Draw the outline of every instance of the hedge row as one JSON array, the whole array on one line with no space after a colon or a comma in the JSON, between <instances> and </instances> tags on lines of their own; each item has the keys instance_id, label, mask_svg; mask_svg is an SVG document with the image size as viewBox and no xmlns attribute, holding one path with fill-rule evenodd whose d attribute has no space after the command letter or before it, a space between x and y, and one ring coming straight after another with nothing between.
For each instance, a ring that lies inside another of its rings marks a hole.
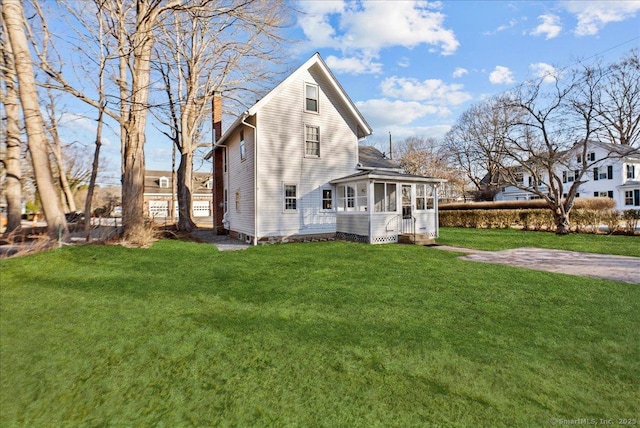
<instances>
[{"instance_id":1,"label":"hedge row","mask_svg":"<svg viewBox=\"0 0 640 428\"><path fill-rule=\"evenodd\" d=\"M439 204L439 211L460 210L503 210L526 209L541 209L548 208L547 202L541 199L535 200L503 201L487 202L455 203ZM607 197L577 198L574 201L574 209L607 210L613 209L615 205L615 201Z\"/></svg>"},{"instance_id":2,"label":"hedge row","mask_svg":"<svg viewBox=\"0 0 640 428\"><path fill-rule=\"evenodd\" d=\"M549 209L495 209L487 210L483 209L467 210L439 210L439 224L443 227L491 228L508 228L512 226L518 226L526 230L546 230L551 231L555 230L555 224L552 213ZM640 210L627 210L620 212L612 209L598 210L583 208L572 209L569 217L572 231L583 233L598 233L601 224L607 226L609 233L622 232L633 235L640 222Z\"/></svg>"}]
</instances>

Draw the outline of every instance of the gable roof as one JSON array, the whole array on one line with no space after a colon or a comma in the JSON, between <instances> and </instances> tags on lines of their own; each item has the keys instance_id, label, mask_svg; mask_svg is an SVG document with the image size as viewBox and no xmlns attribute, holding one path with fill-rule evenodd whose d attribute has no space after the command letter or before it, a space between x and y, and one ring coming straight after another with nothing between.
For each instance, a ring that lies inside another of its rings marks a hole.
<instances>
[{"instance_id":1,"label":"gable roof","mask_svg":"<svg viewBox=\"0 0 640 428\"><path fill-rule=\"evenodd\" d=\"M144 193L165 194L170 195L175 190L171 188L172 171L152 170L145 170L144 183ZM211 178L211 173L193 172L193 186L192 191L195 193L211 193L211 189L207 187L207 183ZM167 178L169 181L169 187L160 187L160 178Z\"/></svg>"},{"instance_id":2,"label":"gable roof","mask_svg":"<svg viewBox=\"0 0 640 428\"><path fill-rule=\"evenodd\" d=\"M366 121L346 92L335 77L321 57L319 53L315 53L314 55L268 93L242 114L240 115L215 144L217 146L224 145L227 139L232 135L235 130L247 117L255 115L258 111L274 97L286 88L291 81L295 79L298 75L315 66L319 68L338 95L341 100L356 120L358 129L358 137L362 138L372 134L372 130L370 126Z\"/></svg>"},{"instance_id":3,"label":"gable roof","mask_svg":"<svg viewBox=\"0 0 640 428\"><path fill-rule=\"evenodd\" d=\"M376 148L372 146L358 146L359 165L359 169L399 169L401 168L397 161L388 158Z\"/></svg>"}]
</instances>

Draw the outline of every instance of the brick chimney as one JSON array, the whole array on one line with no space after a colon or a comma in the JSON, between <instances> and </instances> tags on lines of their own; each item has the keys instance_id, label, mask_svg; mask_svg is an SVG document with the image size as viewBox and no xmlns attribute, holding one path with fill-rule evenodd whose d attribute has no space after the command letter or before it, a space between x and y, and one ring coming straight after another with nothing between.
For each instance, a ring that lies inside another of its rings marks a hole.
<instances>
[{"instance_id":1,"label":"brick chimney","mask_svg":"<svg viewBox=\"0 0 640 428\"><path fill-rule=\"evenodd\" d=\"M214 91L212 101L212 113L213 135L213 142L216 143L220 138L222 134L222 97L220 91Z\"/></svg>"},{"instance_id":2,"label":"brick chimney","mask_svg":"<svg viewBox=\"0 0 640 428\"><path fill-rule=\"evenodd\" d=\"M213 147L213 169L214 173L213 180L213 199L212 203L213 213L213 225L214 229L217 234L224 234L225 230L223 225L224 209L224 157L226 148L221 147L217 148ZM220 91L214 91L212 101L212 128L213 136L212 140L214 145L219 141L222 135L222 97Z\"/></svg>"}]
</instances>

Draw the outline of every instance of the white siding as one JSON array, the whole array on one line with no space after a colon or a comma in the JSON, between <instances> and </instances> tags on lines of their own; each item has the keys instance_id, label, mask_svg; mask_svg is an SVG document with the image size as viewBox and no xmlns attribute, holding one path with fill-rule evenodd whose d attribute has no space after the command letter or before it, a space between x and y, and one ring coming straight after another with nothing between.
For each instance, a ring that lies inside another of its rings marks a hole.
<instances>
[{"instance_id":1,"label":"white siding","mask_svg":"<svg viewBox=\"0 0 640 428\"><path fill-rule=\"evenodd\" d=\"M355 121L343 107L338 95L313 66L309 71L302 73L257 112L258 144L258 237L298 234L331 233L336 231L335 211L322 212L322 189L332 187L334 201L336 200L335 187L329 186L328 181L356 172L358 144ZM320 130L320 158L305 157L304 144L305 125L318 126ZM319 84L319 113L304 112L304 82ZM297 185L298 197L297 212L284 212L283 187L284 183Z\"/></svg>"},{"instance_id":2,"label":"white siding","mask_svg":"<svg viewBox=\"0 0 640 428\"><path fill-rule=\"evenodd\" d=\"M338 215L337 230L339 232L364 236L369 236L369 227L370 217L368 213L352 213L348 214L342 214ZM391 217L397 217L394 213ZM376 217L381 219L381 216Z\"/></svg>"},{"instance_id":3,"label":"white siding","mask_svg":"<svg viewBox=\"0 0 640 428\"><path fill-rule=\"evenodd\" d=\"M253 130L248 127L244 127L244 133L246 156L244 160L241 160L240 153L240 134L238 131L229 139L227 152L228 160L228 174L226 174L225 187L228 192L228 211L227 218L230 230L247 234L254 236L254 215L255 211L254 202L254 141ZM236 208L236 193L239 191L240 199L239 209Z\"/></svg>"}]
</instances>

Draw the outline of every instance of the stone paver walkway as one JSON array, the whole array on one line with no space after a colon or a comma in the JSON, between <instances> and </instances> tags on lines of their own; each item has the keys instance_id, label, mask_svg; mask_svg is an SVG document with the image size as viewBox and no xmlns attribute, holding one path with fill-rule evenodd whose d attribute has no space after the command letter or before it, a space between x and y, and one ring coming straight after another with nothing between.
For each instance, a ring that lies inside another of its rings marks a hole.
<instances>
[{"instance_id":1,"label":"stone paver walkway","mask_svg":"<svg viewBox=\"0 0 640 428\"><path fill-rule=\"evenodd\" d=\"M457 251L467 254L460 259L480 262L501 264L558 273L607 279L631 283L640 284L640 258L625 256L608 255L536 248L522 248L499 251L486 251L446 246L436 246L432 248L453 251Z\"/></svg>"},{"instance_id":2,"label":"stone paver walkway","mask_svg":"<svg viewBox=\"0 0 640 428\"><path fill-rule=\"evenodd\" d=\"M248 249L250 245L235 239L231 239L228 235L216 235L212 230L200 229L193 232L192 231L192 235L203 242L215 245L219 251L232 251Z\"/></svg>"}]
</instances>

